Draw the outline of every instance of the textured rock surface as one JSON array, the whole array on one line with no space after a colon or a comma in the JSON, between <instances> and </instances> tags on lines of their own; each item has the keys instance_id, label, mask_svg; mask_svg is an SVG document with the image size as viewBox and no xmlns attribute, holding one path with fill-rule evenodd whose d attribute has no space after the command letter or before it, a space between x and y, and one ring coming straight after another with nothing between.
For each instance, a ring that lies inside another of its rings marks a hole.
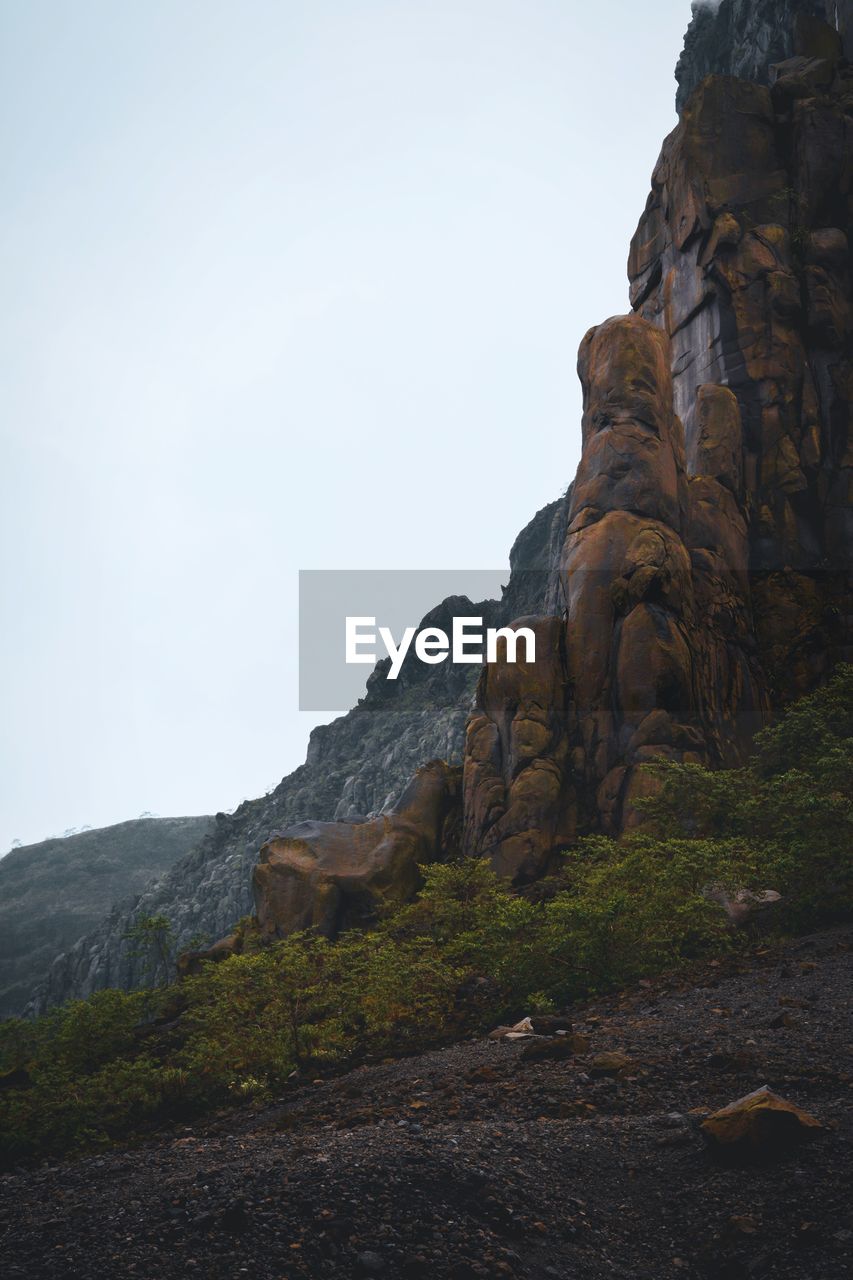
<instances>
[{"instance_id":1,"label":"textured rock surface","mask_svg":"<svg viewBox=\"0 0 853 1280\"><path fill-rule=\"evenodd\" d=\"M484 667L478 687L477 707L467 726L464 774L464 851L470 855L490 856L498 872L520 882L532 880L546 869L551 851L569 842L577 827L577 800L571 774L567 732L568 692L565 626L560 617L521 619L536 635L536 661L501 661Z\"/></svg>"},{"instance_id":2,"label":"textured rock surface","mask_svg":"<svg viewBox=\"0 0 853 1280\"><path fill-rule=\"evenodd\" d=\"M850 653L851 484L853 480L850 417L851 357L849 247L851 228L851 136L847 113L853 100L853 79L841 67L829 92L803 99L788 94L785 75L771 89L728 78L709 79L693 94L680 124L664 145L647 208L633 243L629 265L632 300L639 313L671 334L676 410L683 419L692 467L708 473L737 499L745 521L755 625L754 641L775 699L801 695L823 678L834 661ZM710 423L708 396L721 398L723 386L736 398L741 422L739 433L733 406L726 431L733 446L734 471L719 470L727 447L701 441L724 428ZM700 500L694 516L708 512L707 496L690 483ZM736 545L728 542L728 568L738 570ZM743 547L743 533L728 520L729 531ZM739 434L743 485L737 477Z\"/></svg>"},{"instance_id":3,"label":"textured rock surface","mask_svg":"<svg viewBox=\"0 0 853 1280\"><path fill-rule=\"evenodd\" d=\"M823 1128L818 1120L792 1103L780 1097L765 1086L741 1098L709 1116L702 1124L702 1130L714 1146L729 1151L737 1151L756 1156L784 1151L818 1135Z\"/></svg>"},{"instance_id":4,"label":"textured rock surface","mask_svg":"<svg viewBox=\"0 0 853 1280\"><path fill-rule=\"evenodd\" d=\"M690 95L707 75L731 75L765 84L770 81L772 65L800 53L820 56L833 47L833 31L850 57L853 38L853 0L724 0L720 3L700 3L694 0L692 21L685 38L685 47L676 70L678 84L677 107L680 113Z\"/></svg>"},{"instance_id":5,"label":"textured rock surface","mask_svg":"<svg viewBox=\"0 0 853 1280\"><path fill-rule=\"evenodd\" d=\"M115 901L140 890L154 877L166 872L210 830L214 820L208 817L167 819L141 819L18 848L0 860L0 1018L21 1013L57 954L71 946L92 929Z\"/></svg>"},{"instance_id":6,"label":"textured rock surface","mask_svg":"<svg viewBox=\"0 0 853 1280\"><path fill-rule=\"evenodd\" d=\"M720 766L739 764L775 707L816 687L838 661L853 657L853 446L849 243L853 228L853 74L842 59L837 34L821 22L804 22L800 5L788 15L793 59L773 70L771 87L724 75L704 79L685 106L680 124L665 143L628 262L634 315L609 320L586 335L578 362L584 393L583 454L570 499L561 570L567 624L555 616L540 625L547 659L530 672L498 663L481 677L465 760L465 850L490 855L496 867L521 882L539 874L575 830L598 829L616 833L640 820L633 803L655 783L639 766L660 757ZM777 8L725 5L698 21L724 23L733 15L772 23L776 36L786 35Z\"/></svg>"},{"instance_id":7,"label":"textured rock surface","mask_svg":"<svg viewBox=\"0 0 853 1280\"><path fill-rule=\"evenodd\" d=\"M438 760L420 768L393 810L362 823L304 821L272 835L262 848L253 876L256 913L262 936L273 937L313 927L330 938L345 927L370 921L381 904L403 903L413 896L421 881L418 867L443 858L458 845L458 823L461 770Z\"/></svg>"},{"instance_id":8,"label":"textured rock surface","mask_svg":"<svg viewBox=\"0 0 853 1280\"><path fill-rule=\"evenodd\" d=\"M561 563L567 615L538 621L538 658L534 668L498 663L486 669L479 684L477 711L469 723L465 768L465 851L490 855L497 870L522 882L546 871L550 857L580 829L616 831L636 820L632 799L647 792L651 780L638 767L656 756L717 764L740 762L768 710L762 671L753 658L746 520L743 507L740 411L734 394L722 387L703 387L690 453L699 475L688 477L683 427L673 408L672 346L666 331L637 315L612 319L589 333L581 346L579 370L584 390L583 453L573 490Z\"/></svg>"}]
</instances>

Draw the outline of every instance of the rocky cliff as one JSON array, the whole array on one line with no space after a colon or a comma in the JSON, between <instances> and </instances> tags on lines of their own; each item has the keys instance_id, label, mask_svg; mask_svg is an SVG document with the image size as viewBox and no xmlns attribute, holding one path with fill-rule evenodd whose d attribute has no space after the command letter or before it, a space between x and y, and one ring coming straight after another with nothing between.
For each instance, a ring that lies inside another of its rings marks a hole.
<instances>
[{"instance_id":1,"label":"rocky cliff","mask_svg":"<svg viewBox=\"0 0 853 1280\"><path fill-rule=\"evenodd\" d=\"M536 662L498 661L483 668L467 730L459 814L464 854L488 857L497 872L522 885L547 872L555 854L586 830L618 834L642 820L635 802L656 786L643 764L660 759L729 767L744 762L754 736L783 704L822 683L837 662L853 658L853 441L850 430L853 359L849 246L853 220L853 72L844 59L839 30L812 6L724 2L715 13L696 12L680 69L683 87L696 82L677 127L665 143L629 257L631 312L591 329L580 347L578 370L583 388L582 457L567 505L565 531L557 555L561 612L522 620L538 635ZM307 890L310 858L299 869L292 857L279 877L270 861L255 872L256 906L268 933L291 928L287 903ZM703 73L721 63L771 83Z\"/></svg>"},{"instance_id":2,"label":"rocky cliff","mask_svg":"<svg viewBox=\"0 0 853 1280\"><path fill-rule=\"evenodd\" d=\"M586 335L578 361L584 392L583 453L573 492L561 562L568 621L549 620L549 661L533 670L499 664L482 672L476 714L469 723L464 782L466 850L490 856L496 868L522 882L543 873L554 850L584 828L618 832L639 820L632 802L654 783L638 766L655 757L736 766L776 707L816 686L853 646L853 442L850 425L853 380L849 243L853 225L853 79L833 27L797 12L797 55L772 66L770 87L727 76L705 77L685 104L680 124L665 143L628 261L634 315L613 319ZM748 13L756 22L769 9L725 4L706 23Z\"/></svg>"},{"instance_id":3,"label":"rocky cliff","mask_svg":"<svg viewBox=\"0 0 853 1280\"><path fill-rule=\"evenodd\" d=\"M800 3L724 0L719 6L696 8L679 69L681 121L664 145L629 259L631 313L596 326L582 342L578 366L584 394L583 455L575 482L566 497L539 514L515 544L512 577L501 602L476 608L493 624L522 616L538 637L536 663L497 661L475 676L448 668L410 667L393 689L375 675L362 706L313 735L306 763L269 795L217 820L215 832L151 892L118 913L57 963L35 1006L110 984L136 985L145 979L122 937L139 914L168 914L179 939L224 933L252 903L268 937L309 922L329 933L415 881L414 866L456 850L489 857L500 873L522 884L546 872L555 853L584 830L619 832L640 820L634 802L655 784L641 766L658 758L726 765L743 761L754 734L784 702L822 682L837 661L853 657L851 389L853 385L849 240L853 226L853 80L841 48L849 6ZM405 791L410 776L436 756L446 764L428 769ZM437 620L457 608L452 600L439 607Z\"/></svg>"},{"instance_id":4,"label":"rocky cliff","mask_svg":"<svg viewBox=\"0 0 853 1280\"><path fill-rule=\"evenodd\" d=\"M834 46L830 28L838 32L846 54L850 57L853 38L853 0L694 0L692 20L685 38L685 47L676 70L678 84L677 107L680 113L690 96L708 74L730 75L764 84L769 83L772 65L797 54L827 51Z\"/></svg>"},{"instance_id":5,"label":"rocky cliff","mask_svg":"<svg viewBox=\"0 0 853 1280\"><path fill-rule=\"evenodd\" d=\"M152 879L164 873L189 852L210 830L214 820L208 817L166 819L140 819L97 830L86 831L15 849L0 861L0 1018L22 1013L35 989L45 979L54 958L91 931L115 902L142 890Z\"/></svg>"}]
</instances>

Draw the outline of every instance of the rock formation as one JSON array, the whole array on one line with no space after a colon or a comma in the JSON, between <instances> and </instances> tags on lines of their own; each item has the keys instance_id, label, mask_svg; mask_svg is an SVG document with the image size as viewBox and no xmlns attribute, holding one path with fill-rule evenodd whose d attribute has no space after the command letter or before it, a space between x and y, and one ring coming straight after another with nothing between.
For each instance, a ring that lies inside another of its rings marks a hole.
<instances>
[{"instance_id":1,"label":"rock formation","mask_svg":"<svg viewBox=\"0 0 853 1280\"><path fill-rule=\"evenodd\" d=\"M828 49L835 54L839 38L846 54L850 57L853 38L853 0L694 0L692 21L685 38L685 47L676 69L678 85L677 108L681 112L691 94L707 75L730 75L763 84L769 83L772 65L801 53L823 57Z\"/></svg>"},{"instance_id":2,"label":"rock formation","mask_svg":"<svg viewBox=\"0 0 853 1280\"><path fill-rule=\"evenodd\" d=\"M835 30L798 12L793 57L767 70L772 87L726 76L702 79L663 149L628 262L633 312L592 329L581 345L578 368L584 392L583 453L569 501L559 562L561 614L518 620L537 631L536 663L498 661L483 669L467 730L462 793L463 851L490 858L497 872L523 884L546 872L554 854L585 829L617 834L640 820L634 801L656 784L643 765L660 757L730 767L744 762L754 735L782 702L812 690L851 649L851 384L849 241L853 211L853 151L849 124L853 87ZM281 898L258 909L286 919ZM309 892L304 879L289 893Z\"/></svg>"},{"instance_id":3,"label":"rock formation","mask_svg":"<svg viewBox=\"0 0 853 1280\"><path fill-rule=\"evenodd\" d=\"M516 545L512 578L501 602L476 608L500 625L519 617L537 633L536 663L497 661L483 669L462 744L474 676L414 669L394 689L374 678L363 706L313 736L307 763L268 797L219 819L215 835L144 904L175 918L181 937L204 922L222 934L247 907L249 872L265 846L255 877L257 915L270 936L312 923L331 934L380 893L402 896L416 884L415 863L450 853L459 834L464 854L489 857L498 872L521 884L546 873L554 854L585 830L619 833L640 819L635 803L655 782L642 765L661 758L736 766L776 707L820 684L838 661L853 658L853 479L850 245L853 222L853 74L843 55L853 5L795 0L724 0L716 7L696 6L678 72L682 118L663 148L629 257L631 314L599 324L582 342L578 366L584 394L582 461L568 495L535 518ZM127 911L57 967L42 1002L112 982L139 982L116 938ZM397 805L406 778L434 756L463 767L459 802L456 778L425 806L410 793Z\"/></svg>"},{"instance_id":4,"label":"rock formation","mask_svg":"<svg viewBox=\"0 0 853 1280\"><path fill-rule=\"evenodd\" d=\"M735 1155L756 1158L784 1152L818 1136L823 1130L821 1123L813 1116L773 1092L765 1086L714 1113L702 1122L703 1133L714 1148Z\"/></svg>"},{"instance_id":5,"label":"rock formation","mask_svg":"<svg viewBox=\"0 0 853 1280\"><path fill-rule=\"evenodd\" d=\"M851 357L849 245L853 216L853 83L835 30L795 5L791 58L768 69L769 87L722 75L702 79L663 149L628 262L634 315L611 320L588 333L580 349L579 371L584 391L583 453L572 493L561 565L566 617L541 623L550 659L531 672L498 664L482 676L465 759L466 852L488 854L496 867L520 881L538 875L577 828L617 833L638 820L632 801L654 783L638 766L660 757L718 765L738 765L774 707L815 687L839 660L852 656L853 448L850 431ZM743 18L770 22L769 7L723 4L716 15L696 15L701 25Z\"/></svg>"},{"instance_id":6,"label":"rock formation","mask_svg":"<svg viewBox=\"0 0 853 1280\"><path fill-rule=\"evenodd\" d=\"M458 824L461 771L438 760L420 769L393 810L364 823L301 822L273 835L262 847L253 878L257 918L262 937L273 937L310 928L333 937L344 927L373 919L382 905L400 905L414 895L420 883L419 866L447 857L459 846Z\"/></svg>"},{"instance_id":7,"label":"rock formation","mask_svg":"<svg viewBox=\"0 0 853 1280\"><path fill-rule=\"evenodd\" d=\"M728 78L706 79L688 103L682 121L666 143L653 178L653 190L632 247L629 269L634 308L672 336L675 407L685 423L689 456L702 436L708 386L729 388L737 400L742 430L743 512L748 524L749 565L755 616L755 644L775 699L804 694L850 646L851 479L850 402L851 373L849 243L851 228L851 135L847 112L853 99L853 83L844 63L830 64L831 86L803 90L801 65L777 68L772 89Z\"/></svg>"}]
</instances>

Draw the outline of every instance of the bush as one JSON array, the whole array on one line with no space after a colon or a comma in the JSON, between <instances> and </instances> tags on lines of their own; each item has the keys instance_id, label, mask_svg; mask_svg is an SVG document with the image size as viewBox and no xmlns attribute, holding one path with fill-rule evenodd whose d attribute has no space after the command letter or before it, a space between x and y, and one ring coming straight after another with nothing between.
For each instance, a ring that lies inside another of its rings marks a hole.
<instances>
[{"instance_id":1,"label":"bush","mask_svg":"<svg viewBox=\"0 0 853 1280\"><path fill-rule=\"evenodd\" d=\"M479 859L423 868L424 887L417 900L387 917L370 932L350 932L335 943L304 933L262 949L257 944L172 988L140 993L103 991L30 1023L14 1019L0 1025L0 1141L6 1161L94 1148L230 1101L274 1094L294 1071L331 1072L367 1056L412 1053L528 1012L558 1009L570 1002L741 944L706 889L779 889L786 905L778 920L787 928L811 927L849 914L853 899L853 669L849 667L757 739L754 759L746 770L712 773L696 765L654 764L660 793L643 803L648 821L643 830L619 842L591 836L566 853L553 877L525 895L514 892ZM145 924L156 940L166 933L161 920Z\"/></svg>"}]
</instances>

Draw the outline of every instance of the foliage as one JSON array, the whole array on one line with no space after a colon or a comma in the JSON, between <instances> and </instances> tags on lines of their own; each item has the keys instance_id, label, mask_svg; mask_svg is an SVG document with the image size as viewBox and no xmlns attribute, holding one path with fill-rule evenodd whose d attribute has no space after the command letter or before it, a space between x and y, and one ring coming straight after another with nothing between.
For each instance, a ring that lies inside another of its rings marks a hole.
<instances>
[{"instance_id":1,"label":"foliage","mask_svg":"<svg viewBox=\"0 0 853 1280\"><path fill-rule=\"evenodd\" d=\"M142 959L148 977L153 980L158 970L168 970L174 958L175 941L174 932L169 918L163 914L139 916L123 936L135 945L128 950L130 955Z\"/></svg>"},{"instance_id":2,"label":"foliage","mask_svg":"<svg viewBox=\"0 0 853 1280\"><path fill-rule=\"evenodd\" d=\"M747 842L763 852L761 864L766 885L784 892L786 923L792 930L845 917L853 908L853 666L843 666L826 686L789 708L778 724L758 734L750 767L735 771L711 772L695 765L653 766L661 787L658 795L641 803L656 835L719 842L733 839Z\"/></svg>"},{"instance_id":3,"label":"foliage","mask_svg":"<svg viewBox=\"0 0 853 1280\"><path fill-rule=\"evenodd\" d=\"M175 986L142 993L102 992L30 1022L11 1020L0 1025L0 1138L7 1161L92 1148L235 1100L276 1094L293 1074L333 1072L365 1057L407 1054L530 1012L560 1009L572 1001L743 943L707 891L776 888L785 896L778 924L789 929L829 922L853 907L853 669L844 667L827 687L792 708L778 725L760 735L748 769L713 773L695 765L655 764L659 793L644 802L647 824L622 842L591 836L566 853L551 878L526 893L515 892L478 859L423 868L424 887L415 901L382 919L372 931L348 933L333 943L307 932L263 948L250 920L239 925L244 950ZM161 918L138 921L138 945L155 961L173 944Z\"/></svg>"}]
</instances>

